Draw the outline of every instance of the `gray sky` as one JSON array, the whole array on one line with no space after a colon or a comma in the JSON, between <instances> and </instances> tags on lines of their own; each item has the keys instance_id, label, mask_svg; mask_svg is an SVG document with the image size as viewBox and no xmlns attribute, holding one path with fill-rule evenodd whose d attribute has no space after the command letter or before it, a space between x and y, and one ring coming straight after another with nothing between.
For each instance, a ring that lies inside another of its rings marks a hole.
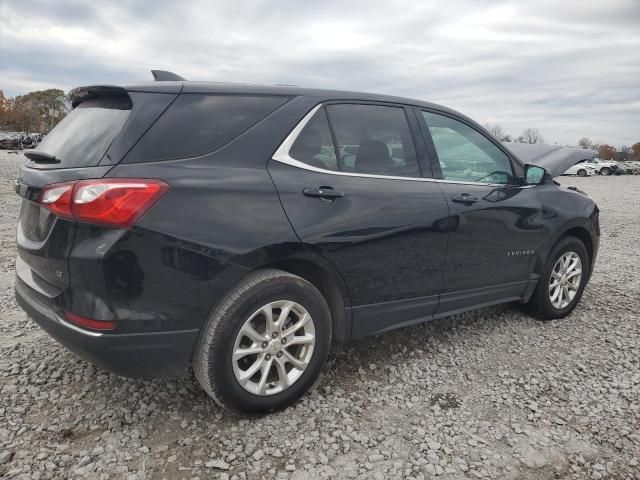
<instances>
[{"instance_id":1,"label":"gray sky","mask_svg":"<svg viewBox=\"0 0 640 480\"><path fill-rule=\"evenodd\" d=\"M111 83L151 79L150 68L170 69L188 79L285 84L378 92L428 100L460 110L482 123L500 123L506 131L517 136L526 127L538 127L548 143L575 144L581 135L619 146L640 141L640 0L488 1L302 1L165 1L0 0L0 88L9 96L54 86L65 90L90 83Z\"/></svg>"}]
</instances>

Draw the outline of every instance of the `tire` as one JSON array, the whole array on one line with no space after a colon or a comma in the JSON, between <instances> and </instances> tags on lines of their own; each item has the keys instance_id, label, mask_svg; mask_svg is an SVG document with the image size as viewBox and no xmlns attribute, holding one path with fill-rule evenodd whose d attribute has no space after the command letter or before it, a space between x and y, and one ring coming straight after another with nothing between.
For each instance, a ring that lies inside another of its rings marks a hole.
<instances>
[{"instance_id":1,"label":"tire","mask_svg":"<svg viewBox=\"0 0 640 480\"><path fill-rule=\"evenodd\" d=\"M541 320L549 320L562 318L570 314L579 301L582 295L589 278L590 268L590 261L588 253L582 241L575 237L571 236L567 236L560 239L552 249L539 280L533 295L528 304L529 309L536 313ZM573 298L565 305L554 305L551 298L551 293L556 290L551 290L550 283L552 279L552 273L559 259L565 255L573 253L579 257L581 265L581 275L577 289Z\"/></svg>"},{"instance_id":2,"label":"tire","mask_svg":"<svg viewBox=\"0 0 640 480\"><path fill-rule=\"evenodd\" d=\"M232 412L255 413L270 412L284 408L296 401L311 387L318 377L326 361L329 352L332 335L330 310L322 294L310 283L299 277L283 271L271 269L253 271L239 284L228 292L220 300L201 330L193 356L193 367L195 375L203 389L222 407ZM274 319L280 320L280 314L291 304L291 313L284 315L287 323L279 330L285 332L304 317L303 310L308 313L307 321L298 333L304 329L303 337L270 337L267 330L261 331L260 324L268 325L263 308L271 312ZM292 363L285 363L293 355L298 363L299 352L306 364L306 368L295 369ZM242 356L237 360L231 357L246 348L259 349L261 353ZM258 363L263 366L252 377L241 384L241 377L248 374L249 370ZM283 342L303 339L308 344L281 346L278 339ZM306 339L315 336L315 344L309 345ZM288 387L283 387L282 378L287 378ZM283 376L281 368L290 368ZM252 340L246 335L246 331L251 332ZM263 370L268 371L263 382ZM258 322L257 327L250 322ZM243 370L243 365L251 365ZM261 336L255 340L256 333ZM268 381L274 378L278 381Z\"/></svg>"},{"instance_id":3,"label":"tire","mask_svg":"<svg viewBox=\"0 0 640 480\"><path fill-rule=\"evenodd\" d=\"M606 176L611 175L611 169L608 167L604 167L600 169L600 174Z\"/></svg>"},{"instance_id":4,"label":"tire","mask_svg":"<svg viewBox=\"0 0 640 480\"><path fill-rule=\"evenodd\" d=\"M585 177L587 174L586 170L582 169L580 169L579 171L578 169L577 175L581 177Z\"/></svg>"}]
</instances>

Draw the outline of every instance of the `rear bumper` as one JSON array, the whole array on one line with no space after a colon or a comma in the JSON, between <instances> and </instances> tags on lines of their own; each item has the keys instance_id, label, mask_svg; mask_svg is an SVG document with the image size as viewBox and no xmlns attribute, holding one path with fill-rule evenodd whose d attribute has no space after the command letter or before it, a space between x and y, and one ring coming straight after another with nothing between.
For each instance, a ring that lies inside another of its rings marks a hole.
<instances>
[{"instance_id":1,"label":"rear bumper","mask_svg":"<svg viewBox=\"0 0 640 480\"><path fill-rule=\"evenodd\" d=\"M17 301L24 311L50 335L67 348L97 366L126 377L162 378L186 375L190 363L192 350L198 334L198 330L189 330L158 332L109 334L88 331L69 323L61 318L50 306L38 301L38 294L18 278L16 278L15 295Z\"/></svg>"}]
</instances>

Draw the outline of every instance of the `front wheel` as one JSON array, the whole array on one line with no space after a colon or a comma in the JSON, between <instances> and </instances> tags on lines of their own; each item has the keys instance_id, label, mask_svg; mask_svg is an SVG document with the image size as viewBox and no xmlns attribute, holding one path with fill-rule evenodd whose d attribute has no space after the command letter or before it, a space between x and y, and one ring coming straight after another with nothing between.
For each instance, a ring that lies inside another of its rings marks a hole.
<instances>
[{"instance_id":1,"label":"front wheel","mask_svg":"<svg viewBox=\"0 0 640 480\"><path fill-rule=\"evenodd\" d=\"M536 289L529 303L530 307L539 313L542 319L547 320L565 317L574 309L581 297L589 277L590 267L590 261L585 245L577 238L570 235L561 239L552 250L538 282Z\"/></svg>"},{"instance_id":2,"label":"front wheel","mask_svg":"<svg viewBox=\"0 0 640 480\"><path fill-rule=\"evenodd\" d=\"M600 174L606 176L607 176L611 174L611 169L607 167L603 167L602 169L601 167Z\"/></svg>"},{"instance_id":3,"label":"front wheel","mask_svg":"<svg viewBox=\"0 0 640 480\"><path fill-rule=\"evenodd\" d=\"M577 175L581 177L585 177L587 174L586 170L582 169L580 169L579 171L578 169Z\"/></svg>"},{"instance_id":4,"label":"front wheel","mask_svg":"<svg viewBox=\"0 0 640 480\"><path fill-rule=\"evenodd\" d=\"M329 352L331 337L331 317L327 303L321 293L310 283L299 277L280 270L266 269L253 272L222 298L203 327L194 353L193 366L196 377L205 391L223 408L236 412L257 413L278 410L290 405L308 390L321 372Z\"/></svg>"}]
</instances>

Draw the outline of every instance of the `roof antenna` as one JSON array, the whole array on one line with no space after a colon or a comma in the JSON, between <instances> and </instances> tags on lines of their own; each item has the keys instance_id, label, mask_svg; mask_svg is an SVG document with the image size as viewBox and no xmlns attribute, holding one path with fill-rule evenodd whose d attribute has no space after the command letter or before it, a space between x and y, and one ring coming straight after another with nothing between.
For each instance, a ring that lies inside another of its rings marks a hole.
<instances>
[{"instance_id":1,"label":"roof antenna","mask_svg":"<svg viewBox=\"0 0 640 480\"><path fill-rule=\"evenodd\" d=\"M163 70L150 70L154 78L154 81L187 81L184 78L172 72L167 71Z\"/></svg>"}]
</instances>

